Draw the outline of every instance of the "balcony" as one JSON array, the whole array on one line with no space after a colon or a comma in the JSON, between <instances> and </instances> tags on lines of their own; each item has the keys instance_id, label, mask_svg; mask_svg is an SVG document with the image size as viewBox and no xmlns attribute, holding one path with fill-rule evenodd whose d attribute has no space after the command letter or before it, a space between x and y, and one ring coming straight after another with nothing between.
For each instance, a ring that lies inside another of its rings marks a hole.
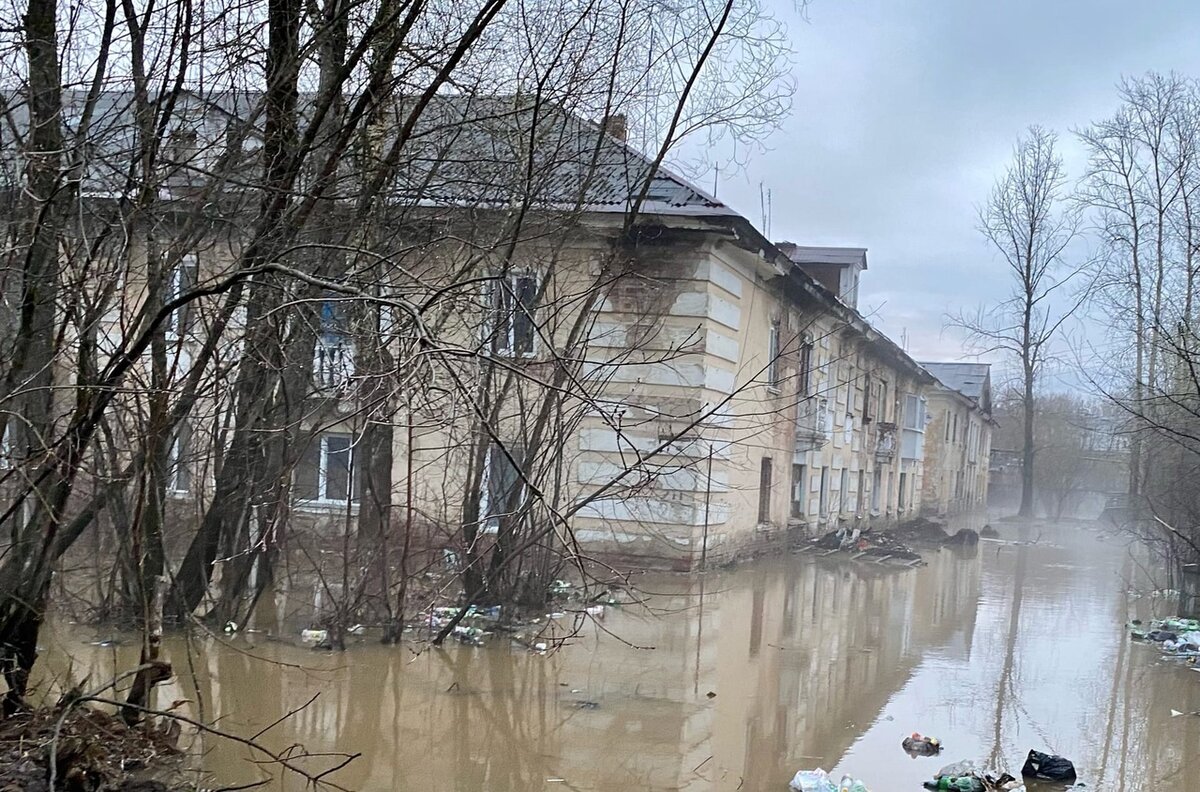
<instances>
[{"instance_id":1,"label":"balcony","mask_svg":"<svg viewBox=\"0 0 1200 792\"><path fill-rule=\"evenodd\" d=\"M887 464L892 462L895 457L897 445L897 427L895 423L875 422L876 433L875 442L875 459L878 464Z\"/></svg>"},{"instance_id":2,"label":"balcony","mask_svg":"<svg viewBox=\"0 0 1200 792\"><path fill-rule=\"evenodd\" d=\"M353 344L342 339L318 339L314 353L313 378L315 389L320 392L337 392L345 390L354 373L354 363Z\"/></svg>"},{"instance_id":3,"label":"balcony","mask_svg":"<svg viewBox=\"0 0 1200 792\"><path fill-rule=\"evenodd\" d=\"M797 452L801 452L819 449L829 441L832 431L832 413L825 398L810 398L801 402L798 406L795 435Z\"/></svg>"}]
</instances>

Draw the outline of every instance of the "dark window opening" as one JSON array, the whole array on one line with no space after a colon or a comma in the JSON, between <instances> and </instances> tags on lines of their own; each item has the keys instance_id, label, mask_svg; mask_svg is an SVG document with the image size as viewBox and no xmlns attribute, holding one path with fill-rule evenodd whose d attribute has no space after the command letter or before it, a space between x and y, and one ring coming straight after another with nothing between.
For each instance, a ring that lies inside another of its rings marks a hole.
<instances>
[{"instance_id":1,"label":"dark window opening","mask_svg":"<svg viewBox=\"0 0 1200 792\"><path fill-rule=\"evenodd\" d=\"M760 524L769 523L771 510L772 462L770 458L765 457L761 459L760 474L760 482L758 520Z\"/></svg>"}]
</instances>

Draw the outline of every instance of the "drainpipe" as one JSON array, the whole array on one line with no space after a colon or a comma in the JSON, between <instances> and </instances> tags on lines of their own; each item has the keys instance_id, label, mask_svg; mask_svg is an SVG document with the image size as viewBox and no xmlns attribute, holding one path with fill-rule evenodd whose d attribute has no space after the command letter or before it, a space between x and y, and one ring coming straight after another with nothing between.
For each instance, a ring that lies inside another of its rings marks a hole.
<instances>
[{"instance_id":1,"label":"drainpipe","mask_svg":"<svg viewBox=\"0 0 1200 792\"><path fill-rule=\"evenodd\" d=\"M713 451L713 444L710 439L707 464L704 520L702 546L700 565L702 572L706 567L707 545L709 526L710 500L711 498L711 482Z\"/></svg>"}]
</instances>

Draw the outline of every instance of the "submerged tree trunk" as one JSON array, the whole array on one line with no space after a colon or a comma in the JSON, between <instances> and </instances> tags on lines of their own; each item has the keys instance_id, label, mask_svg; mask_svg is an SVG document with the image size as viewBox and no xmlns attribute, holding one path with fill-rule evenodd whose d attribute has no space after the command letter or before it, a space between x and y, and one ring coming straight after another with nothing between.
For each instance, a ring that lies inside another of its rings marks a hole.
<instances>
[{"instance_id":1,"label":"submerged tree trunk","mask_svg":"<svg viewBox=\"0 0 1200 792\"><path fill-rule=\"evenodd\" d=\"M1021 500L1018 516L1030 519L1034 513L1035 487L1035 430L1034 375L1031 367L1027 364L1024 379L1024 418L1023 423L1024 437L1022 465L1022 487Z\"/></svg>"},{"instance_id":2,"label":"submerged tree trunk","mask_svg":"<svg viewBox=\"0 0 1200 792\"><path fill-rule=\"evenodd\" d=\"M0 397L10 397L22 419L15 436L34 475L33 492L27 492L20 507L13 506L0 527L14 538L7 557L0 564L0 666L9 689L3 702L7 714L23 705L29 674L37 658L37 637L42 622L55 555L55 534L68 493L60 484L60 461L44 446L54 434L53 376L57 335L55 329L59 283L58 243L60 234L59 185L63 140L61 125L61 85L57 39L57 0L30 0L22 21L28 65L29 117L24 197L19 240L22 261L20 320L8 376L0 391Z\"/></svg>"}]
</instances>

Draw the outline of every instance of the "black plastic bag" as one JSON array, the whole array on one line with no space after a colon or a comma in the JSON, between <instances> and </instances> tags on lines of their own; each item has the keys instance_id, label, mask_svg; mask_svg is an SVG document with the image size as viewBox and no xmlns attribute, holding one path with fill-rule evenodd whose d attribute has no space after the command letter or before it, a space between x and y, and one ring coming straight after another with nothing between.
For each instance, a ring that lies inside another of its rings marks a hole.
<instances>
[{"instance_id":1,"label":"black plastic bag","mask_svg":"<svg viewBox=\"0 0 1200 792\"><path fill-rule=\"evenodd\" d=\"M1035 750L1030 750L1026 761L1021 771L1022 776L1040 779L1073 783L1076 779L1076 772L1072 762L1060 756L1046 754Z\"/></svg>"}]
</instances>

